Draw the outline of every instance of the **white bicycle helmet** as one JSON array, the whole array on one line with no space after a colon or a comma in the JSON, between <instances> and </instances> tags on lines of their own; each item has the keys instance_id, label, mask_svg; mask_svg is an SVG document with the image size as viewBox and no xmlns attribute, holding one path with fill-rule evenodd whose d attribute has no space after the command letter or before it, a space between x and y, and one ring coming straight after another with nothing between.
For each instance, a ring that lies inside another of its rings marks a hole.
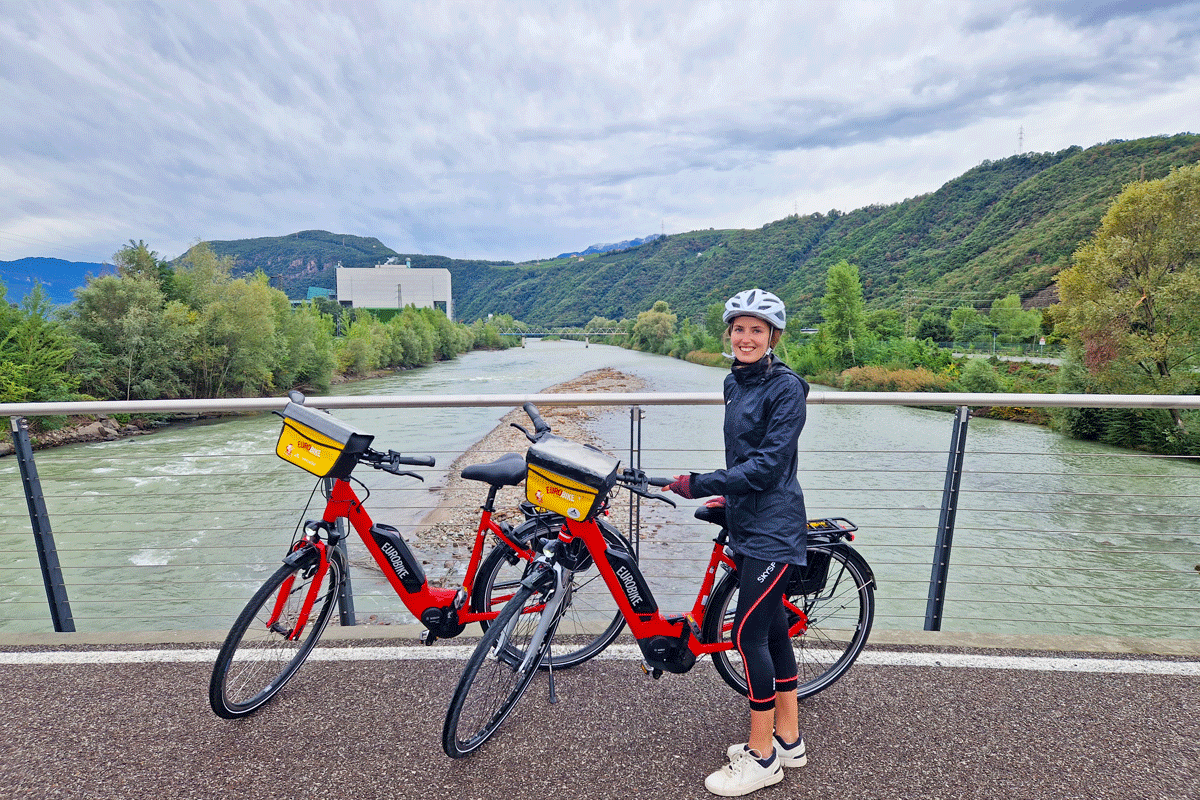
<instances>
[{"instance_id":1,"label":"white bicycle helmet","mask_svg":"<svg viewBox=\"0 0 1200 800\"><path fill-rule=\"evenodd\" d=\"M780 332L786 328L786 315L784 303L774 294L756 288L740 292L726 302L722 321L727 324L733 319L739 316L752 316L763 320Z\"/></svg>"}]
</instances>

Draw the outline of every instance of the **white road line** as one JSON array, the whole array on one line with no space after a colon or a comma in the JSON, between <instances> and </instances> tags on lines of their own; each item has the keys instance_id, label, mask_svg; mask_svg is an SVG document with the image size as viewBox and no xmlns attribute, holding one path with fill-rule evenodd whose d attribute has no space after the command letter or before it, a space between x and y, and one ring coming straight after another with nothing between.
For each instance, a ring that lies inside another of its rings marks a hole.
<instances>
[{"instance_id":1,"label":"white road line","mask_svg":"<svg viewBox=\"0 0 1200 800\"><path fill-rule=\"evenodd\" d=\"M891 666L937 668L960 668L1102 673L1200 676L1200 661L1169 661L1141 659L1083 658L1045 656L1007 656L921 652L868 651L860 656L856 664L864 666ZM212 663L218 654L216 649L163 649L159 650L129 650L0 652L0 665L95 665L149 663ZM439 660L463 661L474 651L471 645L428 647L416 646L366 647L319 647L309 656L312 661ZM599 655L600 659L638 661L643 657L635 645L613 645Z\"/></svg>"}]
</instances>

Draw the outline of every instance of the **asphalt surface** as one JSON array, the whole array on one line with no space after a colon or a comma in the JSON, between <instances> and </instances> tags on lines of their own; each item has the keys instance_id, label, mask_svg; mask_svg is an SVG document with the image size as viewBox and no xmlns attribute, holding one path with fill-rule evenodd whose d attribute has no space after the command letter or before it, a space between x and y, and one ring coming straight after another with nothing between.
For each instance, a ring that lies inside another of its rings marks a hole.
<instances>
[{"instance_id":1,"label":"asphalt surface","mask_svg":"<svg viewBox=\"0 0 1200 800\"><path fill-rule=\"evenodd\" d=\"M472 757L452 761L440 749L442 720L463 661L453 659L310 661L284 691L255 715L235 722L219 719L207 706L210 661L116 664L0 664L4 726L0 748L0 798L354 798L444 798L513 800L595 798L707 798L703 777L722 764L727 744L745 740L747 708L704 659L688 674L649 679L633 660L597 660L557 675L558 703L549 704L546 676L540 675L499 733ZM858 664L839 683L800 705L810 764L752 797L770 798L1022 798L1200 798L1200 676ZM0 652L41 652L52 648L0 643ZM130 651L188 646L127 644ZM875 646L866 653L904 651L903 647ZM66 650L114 650L112 646L89 645ZM1194 655L1160 658L1195 663ZM1098 659L1136 658L1108 653Z\"/></svg>"}]
</instances>

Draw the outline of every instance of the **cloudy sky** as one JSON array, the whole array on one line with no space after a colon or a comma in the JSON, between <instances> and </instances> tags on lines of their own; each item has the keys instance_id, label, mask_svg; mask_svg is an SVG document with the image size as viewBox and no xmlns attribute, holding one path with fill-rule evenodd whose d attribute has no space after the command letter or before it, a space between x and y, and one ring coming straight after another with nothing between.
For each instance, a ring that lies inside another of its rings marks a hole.
<instances>
[{"instance_id":1,"label":"cloudy sky","mask_svg":"<svg viewBox=\"0 0 1200 800\"><path fill-rule=\"evenodd\" d=\"M132 238L173 259L196 241L276 236L313 228L377 238L396 251L521 261L664 231L758 226L791 214L894 202L935 189L985 159L1200 129L1200 2L881 2L692 2L686 1L492 2L23 2L0 0L0 261L35 255L103 262Z\"/></svg>"}]
</instances>

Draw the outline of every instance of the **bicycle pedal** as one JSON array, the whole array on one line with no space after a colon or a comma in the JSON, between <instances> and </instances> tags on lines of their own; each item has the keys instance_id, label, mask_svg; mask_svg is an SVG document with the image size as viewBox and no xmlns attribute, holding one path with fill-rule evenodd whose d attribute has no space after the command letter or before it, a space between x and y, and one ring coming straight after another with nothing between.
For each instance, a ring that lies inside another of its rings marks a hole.
<instances>
[{"instance_id":1,"label":"bicycle pedal","mask_svg":"<svg viewBox=\"0 0 1200 800\"><path fill-rule=\"evenodd\" d=\"M663 674L662 668L652 667L645 662L642 662L640 666L645 674L656 680L660 679Z\"/></svg>"},{"instance_id":2,"label":"bicycle pedal","mask_svg":"<svg viewBox=\"0 0 1200 800\"><path fill-rule=\"evenodd\" d=\"M430 646L437 640L437 636L430 630L427 629L420 632L419 638L422 644L426 646Z\"/></svg>"},{"instance_id":3,"label":"bicycle pedal","mask_svg":"<svg viewBox=\"0 0 1200 800\"><path fill-rule=\"evenodd\" d=\"M452 604L452 608L456 610L460 609L465 605L467 598L467 593L465 589L459 588L456 592Z\"/></svg>"}]
</instances>

